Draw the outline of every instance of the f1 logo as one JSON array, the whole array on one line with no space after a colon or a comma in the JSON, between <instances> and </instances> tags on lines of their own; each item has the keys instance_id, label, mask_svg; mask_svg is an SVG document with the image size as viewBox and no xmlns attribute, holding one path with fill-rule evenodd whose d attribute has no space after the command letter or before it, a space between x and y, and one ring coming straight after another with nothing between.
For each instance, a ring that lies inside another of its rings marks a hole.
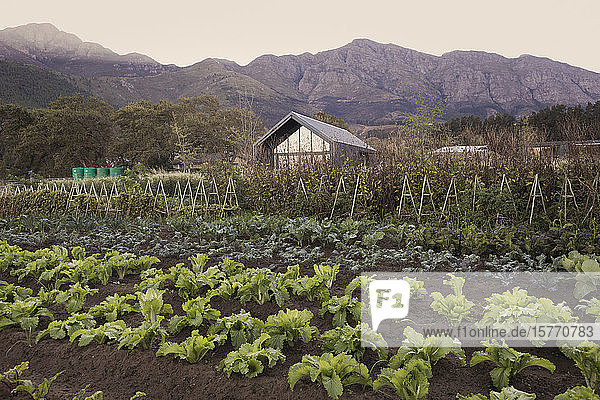
<instances>
[{"instance_id":1,"label":"f1 logo","mask_svg":"<svg viewBox=\"0 0 600 400\"><path fill-rule=\"evenodd\" d=\"M374 280L369 283L369 290L370 308L372 319L372 329L376 331L379 325L383 320L390 319L402 319L406 317L408 313L410 294L410 286L408 282L403 280Z\"/></svg>"}]
</instances>

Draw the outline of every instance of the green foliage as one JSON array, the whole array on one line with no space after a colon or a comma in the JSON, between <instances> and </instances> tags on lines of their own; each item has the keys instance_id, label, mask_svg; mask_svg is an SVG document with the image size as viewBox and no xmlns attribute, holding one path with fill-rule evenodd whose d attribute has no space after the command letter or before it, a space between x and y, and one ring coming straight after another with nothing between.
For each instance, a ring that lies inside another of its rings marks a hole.
<instances>
[{"instance_id":1,"label":"green foliage","mask_svg":"<svg viewBox=\"0 0 600 400\"><path fill-rule=\"evenodd\" d=\"M229 353L226 358L222 360L217 368L226 372L229 378L233 372L238 373L250 378L255 377L264 371L266 367L270 368L274 367L277 361L285 361L286 358L280 350L269 347L263 347L263 344L269 339L269 335L262 333L258 339L251 343L244 343L236 350Z\"/></svg>"},{"instance_id":2,"label":"green foliage","mask_svg":"<svg viewBox=\"0 0 600 400\"><path fill-rule=\"evenodd\" d=\"M29 362L26 361L19 364L0 374L0 382L6 385L10 390L14 387L19 383L21 374L29 368Z\"/></svg>"},{"instance_id":3,"label":"green foliage","mask_svg":"<svg viewBox=\"0 0 600 400\"><path fill-rule=\"evenodd\" d=\"M136 292L138 299L141 313L147 321L153 324L162 319L161 314L172 314L173 310L171 304L164 303L162 295L165 292L150 288L145 292Z\"/></svg>"},{"instance_id":4,"label":"green foliage","mask_svg":"<svg viewBox=\"0 0 600 400\"><path fill-rule=\"evenodd\" d=\"M121 320L110 322L108 322L96 328L85 328L77 330L70 335L70 342L72 342L79 338L78 343L80 347L89 345L93 340L98 344L104 344L107 339L110 341L119 339L123 331L127 328L125 322Z\"/></svg>"},{"instance_id":5,"label":"green foliage","mask_svg":"<svg viewBox=\"0 0 600 400\"><path fill-rule=\"evenodd\" d=\"M503 388L500 392L491 391L489 398L487 396L480 394L466 396L459 394L455 397L459 400L535 400L536 396L535 394L531 394L518 390L511 386Z\"/></svg>"},{"instance_id":6,"label":"green foliage","mask_svg":"<svg viewBox=\"0 0 600 400\"><path fill-rule=\"evenodd\" d=\"M91 289L87 286L83 287L78 283L74 283L70 288L63 292L58 293L55 298L57 303L64 303L66 302L65 306L68 313L72 314L81 310L85 302L86 297L90 294L98 293L98 289Z\"/></svg>"},{"instance_id":7,"label":"green foliage","mask_svg":"<svg viewBox=\"0 0 600 400\"><path fill-rule=\"evenodd\" d=\"M292 391L299 380L306 376L310 377L312 382L317 382L323 385L329 397L337 400L343 393L344 386L355 384L370 385L371 382L368 369L365 365L355 360L351 355L345 354L340 354L334 355L330 353L325 353L321 356L305 355L302 357L302 361L291 366L288 372L288 382Z\"/></svg>"},{"instance_id":8,"label":"green foliage","mask_svg":"<svg viewBox=\"0 0 600 400\"><path fill-rule=\"evenodd\" d=\"M421 359L411 359L402 367L397 369L391 368L384 368L373 383L373 389L377 391L386 386L393 388L397 394L404 400L418 400L423 399L427 396L429 388L428 378L432 376L431 371L431 367L428 362Z\"/></svg>"},{"instance_id":9,"label":"green foliage","mask_svg":"<svg viewBox=\"0 0 600 400\"><path fill-rule=\"evenodd\" d=\"M118 340L118 350L124 347L128 349L140 348L145 349L151 349L155 344L156 339L160 338L160 345L164 343L167 336L167 330L162 327L161 323L164 317L160 316L153 322L147 320L143 321L140 326L133 328L127 327L122 331Z\"/></svg>"},{"instance_id":10,"label":"green foliage","mask_svg":"<svg viewBox=\"0 0 600 400\"><path fill-rule=\"evenodd\" d=\"M331 352L335 354L345 353L351 355L358 361L362 360L365 350L369 348L377 352L380 359L386 359L388 353L387 348L387 344L381 335L371 329L368 325L363 323L354 327L347 325L343 327L339 327L323 332L320 337L323 342L322 348L326 352ZM364 346L368 344L368 348Z\"/></svg>"},{"instance_id":11,"label":"green foliage","mask_svg":"<svg viewBox=\"0 0 600 400\"><path fill-rule=\"evenodd\" d=\"M42 306L42 303L40 299L36 297L30 297L24 300L18 300L12 303L4 303L0 302L0 331L5 328L10 326L17 325L28 334L28 339L32 331L38 327L40 317L45 317L52 318L52 314L49 310Z\"/></svg>"},{"instance_id":12,"label":"green foliage","mask_svg":"<svg viewBox=\"0 0 600 400\"><path fill-rule=\"evenodd\" d=\"M350 322L347 318L348 312L354 321L359 321L361 313L361 304L359 300L348 295L344 295L340 297L334 296L323 302L319 314L322 318L327 313L333 314L333 327L342 327Z\"/></svg>"},{"instance_id":13,"label":"green foliage","mask_svg":"<svg viewBox=\"0 0 600 400\"><path fill-rule=\"evenodd\" d=\"M12 391L16 393L21 392L27 393L35 400L43 400L47 399L48 392L50 387L57 377L65 371L61 371L49 379L45 378L43 382L39 384L35 384L29 380L20 380L18 386Z\"/></svg>"},{"instance_id":14,"label":"green foliage","mask_svg":"<svg viewBox=\"0 0 600 400\"><path fill-rule=\"evenodd\" d=\"M206 297L199 297L189 300L182 304L182 308L186 315L182 316L176 315L171 318L169 324L169 331L172 333L179 333L184 326L200 327L204 320L215 320L221 316L220 311L211 307L210 302L211 298L208 296Z\"/></svg>"},{"instance_id":15,"label":"green foliage","mask_svg":"<svg viewBox=\"0 0 600 400\"><path fill-rule=\"evenodd\" d=\"M96 318L103 318L108 322L116 321L119 317L131 312L140 312L139 306L129 303L129 301L135 300L137 296L130 294L121 295L115 294L108 297L98 305L94 306L89 309L89 314Z\"/></svg>"},{"instance_id":16,"label":"green foliage","mask_svg":"<svg viewBox=\"0 0 600 400\"><path fill-rule=\"evenodd\" d=\"M600 400L600 396L596 395L593 390L587 387L581 386L577 386L567 390L567 391L554 397L554 400Z\"/></svg>"},{"instance_id":17,"label":"green foliage","mask_svg":"<svg viewBox=\"0 0 600 400\"><path fill-rule=\"evenodd\" d=\"M213 335L203 336L199 334L198 330L193 330L190 336L186 338L183 342L179 343L168 342L162 343L157 352L157 356L163 356L171 354L178 358L183 359L191 363L196 363L205 356L207 352L214 349L217 345L221 345L226 339L226 335Z\"/></svg>"},{"instance_id":18,"label":"green foliage","mask_svg":"<svg viewBox=\"0 0 600 400\"><path fill-rule=\"evenodd\" d=\"M470 309L476 304L466 299L462 292L462 289L466 279L458 277L452 274L448 274L449 278L448 280L444 280L443 283L451 287L454 293L450 294L445 297L439 292L434 292L429 295L435 300L431 304L431 308L445 317L448 322L453 326L459 325L470 313Z\"/></svg>"},{"instance_id":19,"label":"green foliage","mask_svg":"<svg viewBox=\"0 0 600 400\"><path fill-rule=\"evenodd\" d=\"M281 310L275 315L269 315L264 327L264 331L269 335L269 339L265 343L270 347L282 349L286 343L294 347L294 343L300 340L305 343L307 343L312 340L313 336L318 334L318 329L310 324L313 314L308 310L295 310L286 309L285 312Z\"/></svg>"},{"instance_id":20,"label":"green foliage","mask_svg":"<svg viewBox=\"0 0 600 400\"><path fill-rule=\"evenodd\" d=\"M565 346L561 347L561 351L568 357L573 360L583 375L585 379L587 387L596 392L600 392L600 347L590 342L585 342L576 347Z\"/></svg>"},{"instance_id":21,"label":"green foliage","mask_svg":"<svg viewBox=\"0 0 600 400\"><path fill-rule=\"evenodd\" d=\"M470 366L476 365L484 361L491 361L497 365L490 373L494 386L499 389L509 386L509 380L526 367L537 366L544 368L552 372L555 370L555 365L546 359L534 356L528 353L521 353L505 345L500 346L499 345L488 346L484 351L478 351L474 352L470 362Z\"/></svg>"},{"instance_id":22,"label":"green foliage","mask_svg":"<svg viewBox=\"0 0 600 400\"><path fill-rule=\"evenodd\" d=\"M48 334L52 339L58 340L63 339L68 336L69 338L73 336L76 331L93 328L96 324L96 322L92 316L88 314L75 314L64 320L59 320L51 321L46 329L39 332L36 338L36 344Z\"/></svg>"},{"instance_id":23,"label":"green foliage","mask_svg":"<svg viewBox=\"0 0 600 400\"><path fill-rule=\"evenodd\" d=\"M210 327L208 331L209 334L222 334L229 336L232 346L237 349L244 343L251 343L260 337L264 327L264 322L257 318L252 317L251 314L242 309L239 313L233 314L229 316L220 318L212 325Z\"/></svg>"},{"instance_id":24,"label":"green foliage","mask_svg":"<svg viewBox=\"0 0 600 400\"><path fill-rule=\"evenodd\" d=\"M466 357L459 341L447 336L429 336L425 338L423 335L417 332L411 327L406 327L403 333L405 337L396 354L390 360L390 367L396 369L413 359L421 359L425 361L430 365L434 365L441 359L451 353L455 355L460 361L462 365L466 365Z\"/></svg>"},{"instance_id":25,"label":"green foliage","mask_svg":"<svg viewBox=\"0 0 600 400\"><path fill-rule=\"evenodd\" d=\"M23 287L3 281L0 280L0 301L7 302L13 302L17 300L24 300L32 295L33 290L29 288Z\"/></svg>"}]
</instances>

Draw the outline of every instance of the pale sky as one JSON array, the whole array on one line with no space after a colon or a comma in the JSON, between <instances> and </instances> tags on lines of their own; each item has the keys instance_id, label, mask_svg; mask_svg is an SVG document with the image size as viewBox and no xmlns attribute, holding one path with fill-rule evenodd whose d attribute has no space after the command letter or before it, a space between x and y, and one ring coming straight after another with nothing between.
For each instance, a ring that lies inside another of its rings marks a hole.
<instances>
[{"instance_id":1,"label":"pale sky","mask_svg":"<svg viewBox=\"0 0 600 400\"><path fill-rule=\"evenodd\" d=\"M600 0L392 0L301 0L297 1L277 0L242 1L238 0L173 0L169 1L109 0L96 1L74 0L3 0L0 9L0 29L32 22L50 22L62 30L75 34L85 41L97 42L121 54L135 51L149 56L162 63L172 63L183 66L211 57L230 59L244 65L261 54L299 54L307 51L313 53L342 46L356 38L367 38L384 43L390 43L436 55L455 50L482 50L512 57L527 54L546 57L595 71L600 73Z\"/></svg>"}]
</instances>

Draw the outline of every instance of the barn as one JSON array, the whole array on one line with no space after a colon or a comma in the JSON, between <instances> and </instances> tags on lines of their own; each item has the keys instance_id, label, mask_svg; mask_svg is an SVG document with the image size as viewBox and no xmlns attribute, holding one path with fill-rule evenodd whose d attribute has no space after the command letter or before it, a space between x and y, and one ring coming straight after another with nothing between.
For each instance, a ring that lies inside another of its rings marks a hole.
<instances>
[{"instance_id":1,"label":"barn","mask_svg":"<svg viewBox=\"0 0 600 400\"><path fill-rule=\"evenodd\" d=\"M290 112L254 144L254 153L257 160L273 168L281 168L306 163L324 162L339 165L346 163L355 164L368 164L374 160L375 152L373 148L345 129L325 123L295 112Z\"/></svg>"}]
</instances>

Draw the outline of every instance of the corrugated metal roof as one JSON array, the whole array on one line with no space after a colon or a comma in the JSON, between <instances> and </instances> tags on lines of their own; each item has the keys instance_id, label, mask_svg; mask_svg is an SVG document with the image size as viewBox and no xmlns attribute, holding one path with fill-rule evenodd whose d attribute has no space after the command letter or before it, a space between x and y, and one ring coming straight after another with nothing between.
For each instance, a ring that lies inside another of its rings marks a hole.
<instances>
[{"instance_id":1,"label":"corrugated metal roof","mask_svg":"<svg viewBox=\"0 0 600 400\"><path fill-rule=\"evenodd\" d=\"M365 150L374 152L376 150L370 146L347 130L326 123L292 111L255 143L255 146L261 143L274 133L281 126L290 119L293 119L300 124L317 134L324 136L334 142L345 144L365 149Z\"/></svg>"}]
</instances>

